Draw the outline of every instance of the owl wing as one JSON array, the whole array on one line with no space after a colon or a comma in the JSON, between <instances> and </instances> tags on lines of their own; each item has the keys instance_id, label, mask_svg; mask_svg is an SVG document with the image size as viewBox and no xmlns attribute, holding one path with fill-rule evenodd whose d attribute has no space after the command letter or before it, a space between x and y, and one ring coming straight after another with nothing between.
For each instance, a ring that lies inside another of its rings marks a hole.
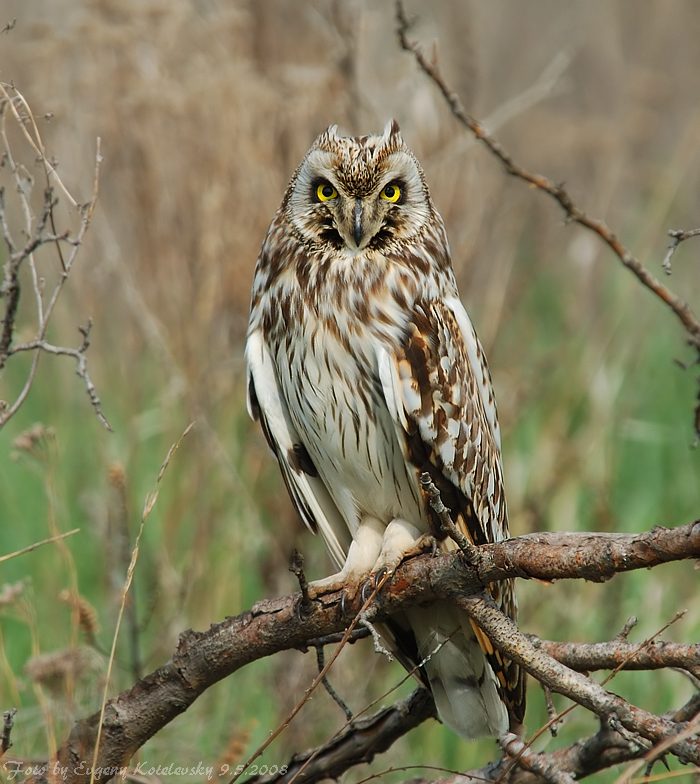
<instances>
[{"instance_id":1,"label":"owl wing","mask_svg":"<svg viewBox=\"0 0 700 784\"><path fill-rule=\"evenodd\" d=\"M416 305L409 320L404 341L393 354L383 348L378 351L379 373L384 395L408 463L415 469L417 479L423 471L429 473L458 528L476 545L502 540L509 536L500 451L500 435L491 381L483 350L462 303L455 297ZM479 643L496 676L505 701L517 719L521 720L524 707L524 684L520 668L502 657L479 627L472 624ZM511 582L505 581L488 587L496 601L509 616L514 618L517 610ZM431 520L431 528L446 550L456 547L447 536L426 500L426 511Z\"/></svg>"},{"instance_id":2,"label":"owl wing","mask_svg":"<svg viewBox=\"0 0 700 784\"><path fill-rule=\"evenodd\" d=\"M279 390L274 364L258 329L249 335L246 347L247 373L247 400L249 415L256 420L260 420L268 445L277 459L289 494L301 518L313 533L321 533L335 562L340 568L345 561L348 543L342 543L338 538L347 528L323 481L319 478L316 469L292 424L287 406Z\"/></svg>"}]
</instances>

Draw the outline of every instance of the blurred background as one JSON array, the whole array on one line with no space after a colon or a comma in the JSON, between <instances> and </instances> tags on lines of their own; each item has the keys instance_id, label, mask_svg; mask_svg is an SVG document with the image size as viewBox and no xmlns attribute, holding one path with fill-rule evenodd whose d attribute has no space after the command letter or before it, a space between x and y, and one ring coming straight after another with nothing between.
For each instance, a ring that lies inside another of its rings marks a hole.
<instances>
[{"instance_id":1,"label":"blurred background","mask_svg":"<svg viewBox=\"0 0 700 784\"><path fill-rule=\"evenodd\" d=\"M159 484L160 495L146 525L110 689L113 695L169 659L182 629L201 628L297 587L288 567L293 547L303 550L310 579L330 573L330 560L295 515L262 436L245 411L243 344L255 257L291 174L318 133L333 122L348 133L374 133L394 116L423 166L435 203L445 219L461 293L489 357L502 423L507 495L513 534L542 530L636 531L691 522L700 510L700 454L692 449L696 380L673 361L693 359L675 316L636 281L594 235L565 222L557 205L513 178L455 122L439 93L397 43L394 3L384 0L1 0L0 27L16 18L15 28L0 36L0 79L21 91L33 109L48 153L77 202L90 200L97 135L103 156L98 207L48 335L55 344L79 346L78 326L94 320L87 365L114 433L101 427L69 357L43 357L28 401L0 434L0 555L77 526L81 533L0 565L0 710L19 707L13 754L42 759L65 737L73 721L98 709L123 584L143 505L171 444L195 421ZM634 254L659 277L669 229L700 225L700 16L693 0L532 2L408 0L406 9L417 17L410 34L435 52L446 80L520 163L565 184L581 207L607 221ZM295 705L317 671L314 653L289 652L250 667L219 684L148 744L137 757L151 764L240 764ZM700 630L697 571L687 562L619 577L605 585L519 583L521 627L546 639L610 640L632 614L640 619L630 639L644 640L684 608L689 610L663 637L692 643ZM477 766L497 755L493 741L467 745L432 720L344 780L352 782L393 765ZM365 641L344 651L330 679L355 712L404 677ZM319 693L264 756L263 763L283 765L292 752L323 742L345 719L325 692ZM693 690L680 674L618 675L613 689L651 711L679 706ZM700 311L697 239L676 252L671 287ZM44 177L29 146L10 128L13 154L35 180L33 199L40 209ZM598 728L579 708L554 740L542 738L536 748L562 746ZM0 398L13 401L26 380L28 361L16 356L0 378ZM29 293L21 300L17 339L31 339L36 317ZM532 732L547 720L542 693L531 685L527 723ZM52 284L60 271L54 248L36 254L40 274ZM80 218L59 193L60 230L78 228ZM0 172L10 200L7 166ZM405 683L386 703L412 688Z\"/></svg>"}]
</instances>

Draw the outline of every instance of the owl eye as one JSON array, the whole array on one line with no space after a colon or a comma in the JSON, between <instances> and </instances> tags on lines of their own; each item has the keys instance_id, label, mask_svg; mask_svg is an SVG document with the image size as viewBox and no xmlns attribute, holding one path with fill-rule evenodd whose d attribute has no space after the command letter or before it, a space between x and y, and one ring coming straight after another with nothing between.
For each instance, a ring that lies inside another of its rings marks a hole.
<instances>
[{"instance_id":1,"label":"owl eye","mask_svg":"<svg viewBox=\"0 0 700 784\"><path fill-rule=\"evenodd\" d=\"M317 186L316 192L316 196L319 201L322 202L328 201L337 198L338 194L336 189L328 183L322 183Z\"/></svg>"},{"instance_id":2,"label":"owl eye","mask_svg":"<svg viewBox=\"0 0 700 784\"><path fill-rule=\"evenodd\" d=\"M387 184L382 190L380 194L380 198L384 199L393 203L398 202L401 197L401 191L400 187L396 184Z\"/></svg>"}]
</instances>

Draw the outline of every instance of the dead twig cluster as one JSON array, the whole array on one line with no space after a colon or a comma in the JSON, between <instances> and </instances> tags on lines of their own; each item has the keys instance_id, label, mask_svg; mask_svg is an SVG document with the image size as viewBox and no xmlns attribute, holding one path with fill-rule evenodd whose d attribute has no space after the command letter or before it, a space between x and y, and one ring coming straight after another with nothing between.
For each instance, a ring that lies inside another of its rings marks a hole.
<instances>
[{"instance_id":1,"label":"dead twig cluster","mask_svg":"<svg viewBox=\"0 0 700 784\"><path fill-rule=\"evenodd\" d=\"M0 338L0 371L11 357L24 352L32 354L31 365L23 387L13 402L0 401L0 428L16 413L25 400L34 382L40 356L45 353L73 357L77 364L77 373L83 381L96 414L106 428L112 429L101 411L101 403L87 371L86 354L92 321L85 327L77 327L82 335L81 346L74 348L54 345L47 340L47 331L58 300L68 279L90 223L97 199L101 157L98 137L91 198L86 204L79 204L66 189L56 171L55 162L49 161L32 110L23 96L14 86L0 84L0 135L4 148L1 165L8 168L13 190L0 187L0 228L7 252L0 289L0 299L5 301ZM35 180L27 168L15 157L11 144L8 121L15 123L42 169L46 182L40 216L36 217L30 203ZM33 339L22 343L15 342L21 290L21 271L28 265L36 313ZM68 231L56 232L57 189L80 216L80 225L75 235ZM49 288L48 274L43 272L37 258L37 250L47 246L54 246L59 266L53 288ZM21 230L24 240L18 243L9 217L7 200L11 193L16 194L23 222Z\"/></svg>"}]
</instances>

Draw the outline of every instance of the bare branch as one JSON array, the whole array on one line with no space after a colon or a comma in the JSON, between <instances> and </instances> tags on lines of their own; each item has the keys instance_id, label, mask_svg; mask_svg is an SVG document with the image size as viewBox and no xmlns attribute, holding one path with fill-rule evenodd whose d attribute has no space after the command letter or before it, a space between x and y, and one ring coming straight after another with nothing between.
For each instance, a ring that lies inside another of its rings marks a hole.
<instances>
[{"instance_id":1,"label":"bare branch","mask_svg":"<svg viewBox=\"0 0 700 784\"><path fill-rule=\"evenodd\" d=\"M90 378L87 371L87 360L85 353L89 345L89 334L93 323L91 318L86 327L77 327L83 336L83 342L79 348L73 349L66 347L55 346L44 340L35 340L28 343L18 344L8 351L8 355L28 351L35 351L40 350L46 353L58 355L70 356L77 360L77 366L76 372L84 381L88 395L98 418L109 431L113 431L113 429L101 411L101 402L96 392L95 387ZM0 425L4 422L0 417Z\"/></svg>"},{"instance_id":2,"label":"bare branch","mask_svg":"<svg viewBox=\"0 0 700 784\"><path fill-rule=\"evenodd\" d=\"M504 752L513 758L517 757L518 766L538 776L550 784L574 784L575 779L570 774L554 764L544 755L535 753L525 745L522 740L512 733L508 733L505 737L500 739L499 742Z\"/></svg>"},{"instance_id":3,"label":"bare branch","mask_svg":"<svg viewBox=\"0 0 700 784\"><path fill-rule=\"evenodd\" d=\"M574 779L579 780L612 766L638 758L640 753L639 745L604 725L599 732L589 738L577 742L566 748L544 753L540 755L552 767L568 771ZM506 781L510 784L540 784L540 778L525 770L512 768Z\"/></svg>"},{"instance_id":4,"label":"bare branch","mask_svg":"<svg viewBox=\"0 0 700 784\"><path fill-rule=\"evenodd\" d=\"M208 632L185 632L170 662L106 704L102 733L102 742L96 764L102 768L123 765L146 741L194 702L209 687L252 661L291 648L305 648L314 640L343 631L347 616L340 609L340 591L317 598L313 613L299 613L301 594L257 603L250 611L212 626ZM674 529L658 528L640 535L606 534L535 534L481 547L483 555L478 576L457 553L418 557L401 564L372 603L376 623L414 603L462 597L490 582L517 575L547 580L578 577L599 582L609 579L614 573L700 556L700 522ZM511 659L529 661L524 667L556 692L567 694L588 708L605 714L606 720L635 732L643 723L652 739L667 737L674 722L635 709L635 718L630 718L631 707L590 680L559 664L515 628L499 626L505 616L493 608L476 611L469 605L478 622ZM79 758L91 760L99 722L99 713L77 723L58 754L62 765ZM355 594L346 599L347 609L356 616L362 608L361 588L357 585ZM698 749L688 740L676 751L692 760ZM87 781L77 774L65 784ZM497 620L487 614L495 611Z\"/></svg>"},{"instance_id":5,"label":"bare branch","mask_svg":"<svg viewBox=\"0 0 700 784\"><path fill-rule=\"evenodd\" d=\"M72 266L89 225L97 197L101 161L99 137L97 141L92 198L88 203L80 206L68 193L56 175L52 164L47 160L39 132L30 109L23 97L14 89L0 83L0 99L2 103L0 134L5 146L5 156L12 174L23 211L27 241L18 251L5 214L5 190L0 188L0 228L9 252L0 289L0 298L6 300L0 335L0 370L12 354L27 351L33 352L32 362L23 388L12 405L0 401L0 428L14 415L25 400L34 382L41 352L73 356L77 362L77 374L82 378L96 414L106 428L112 429L101 411L101 403L88 373L85 352L89 345L88 337L91 321L87 328L79 327L83 337L83 343L79 349L54 346L45 340L52 313L70 273ZM44 164L47 180L52 176L82 214L80 226L75 237L68 232L58 233L55 228L54 209L57 203L51 187L46 187L42 212L35 226L21 174L22 167L15 160L10 149L6 126L7 107L20 125L23 133ZM19 273L24 260L29 264L37 310L37 324L34 340L12 347L20 295ZM44 282L37 272L34 254L38 248L51 243L58 249L61 272L48 302L44 301ZM66 259L60 249L61 243L65 243L72 248ZM29 134L23 119L28 120L34 135ZM17 111L18 104L26 115ZM52 232L46 231L50 222ZM8 89L14 93L14 97L10 96Z\"/></svg>"},{"instance_id":6,"label":"bare branch","mask_svg":"<svg viewBox=\"0 0 700 784\"><path fill-rule=\"evenodd\" d=\"M507 616L502 613L488 593L477 596L459 598L458 602L488 636L494 645L512 660L518 663L539 681L547 685L551 690L566 696L599 716L607 726L619 732L626 730L654 743L675 739L682 728L673 722L633 706L586 677L573 671L535 647ZM673 740L669 748L683 761L700 764L700 739L696 737L682 740Z\"/></svg>"},{"instance_id":7,"label":"bare branch","mask_svg":"<svg viewBox=\"0 0 700 784\"><path fill-rule=\"evenodd\" d=\"M668 233L673 239L667 248L667 252L662 262L662 266L667 275L672 274L671 258L680 243L692 237L700 235L700 228L686 231L676 230L669 230Z\"/></svg>"},{"instance_id":8,"label":"bare branch","mask_svg":"<svg viewBox=\"0 0 700 784\"><path fill-rule=\"evenodd\" d=\"M616 641L593 644L543 641L529 635L530 642L571 669L581 672L614 669L620 666L623 670L651 670L671 667L686 670L696 677L700 677L700 644L686 645L667 642L652 642L640 650L639 644Z\"/></svg>"},{"instance_id":9,"label":"bare branch","mask_svg":"<svg viewBox=\"0 0 700 784\"><path fill-rule=\"evenodd\" d=\"M296 778L305 784L338 778L348 769L358 764L370 763L376 755L385 751L400 737L428 719L436 717L434 702L428 691L418 686L411 695L387 708L383 708L371 716L351 722L341 734L319 748L296 755L291 759L285 774L258 776L246 780L245 784L290 784ZM297 776L303 770L303 779Z\"/></svg>"},{"instance_id":10,"label":"bare branch","mask_svg":"<svg viewBox=\"0 0 700 784\"><path fill-rule=\"evenodd\" d=\"M412 53L421 69L430 77L440 90L457 120L474 134L503 164L507 172L546 192L558 202L567 215L567 219L576 222L597 233L611 248L623 264L633 271L640 281L672 308L689 333L693 344L700 347L700 323L686 303L661 284L630 252L602 220L592 218L579 208L561 184L556 184L543 175L530 172L515 162L510 155L489 133L479 121L469 115L457 95L444 80L436 63L428 60L417 43L408 40L407 34L410 27L401 0L397 0L398 37L402 48Z\"/></svg>"},{"instance_id":11,"label":"bare branch","mask_svg":"<svg viewBox=\"0 0 700 784\"><path fill-rule=\"evenodd\" d=\"M420 479L421 487L428 497L430 505L437 515L443 528L458 546L470 565L478 566L480 559L480 550L456 526L450 515L451 510L445 507L439 491L433 482L429 472L421 473Z\"/></svg>"},{"instance_id":12,"label":"bare branch","mask_svg":"<svg viewBox=\"0 0 700 784\"><path fill-rule=\"evenodd\" d=\"M688 304L659 281L630 251L601 219L591 217L575 203L563 184L558 184L543 175L531 172L513 160L512 156L489 132L484 125L469 114L462 104L459 97L445 81L441 74L436 58L429 60L423 53L419 44L408 39L410 24L405 12L402 0L396 0L397 33L401 47L412 54L420 68L438 87L456 119L487 147L489 151L499 159L508 173L526 182L551 196L565 212L567 221L575 222L594 232L608 245L623 264L635 274L639 281L665 303L672 310L683 325L688 335L688 342L700 354L700 322ZM695 409L695 419L696 445L700 439L700 402Z\"/></svg>"}]
</instances>

